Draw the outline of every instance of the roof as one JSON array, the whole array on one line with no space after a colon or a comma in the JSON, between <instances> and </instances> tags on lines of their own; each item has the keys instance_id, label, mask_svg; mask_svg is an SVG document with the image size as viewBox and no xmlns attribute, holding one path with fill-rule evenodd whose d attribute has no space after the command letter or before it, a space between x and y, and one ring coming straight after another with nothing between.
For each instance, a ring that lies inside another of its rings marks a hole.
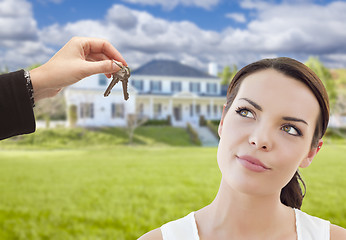
<instances>
[{"instance_id":1,"label":"roof","mask_svg":"<svg viewBox=\"0 0 346 240\"><path fill-rule=\"evenodd\" d=\"M207 73L194 68L187 65L182 64L176 61L170 60L153 60L135 70L130 73L133 75L140 75L163 76L185 77L198 78L217 78L214 76L210 75Z\"/></svg>"}]
</instances>

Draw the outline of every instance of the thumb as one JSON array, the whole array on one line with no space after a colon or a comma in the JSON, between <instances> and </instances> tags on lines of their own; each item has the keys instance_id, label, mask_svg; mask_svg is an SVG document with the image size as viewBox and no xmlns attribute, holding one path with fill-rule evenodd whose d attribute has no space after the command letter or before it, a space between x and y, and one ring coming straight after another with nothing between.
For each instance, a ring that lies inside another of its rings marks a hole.
<instances>
[{"instance_id":1,"label":"thumb","mask_svg":"<svg viewBox=\"0 0 346 240\"><path fill-rule=\"evenodd\" d=\"M89 75L89 76L95 74L104 73L104 74L117 72L118 71L120 70L119 66L118 66L111 60L102 60L104 61L90 62L85 62L88 63L84 66L86 67L85 73Z\"/></svg>"}]
</instances>

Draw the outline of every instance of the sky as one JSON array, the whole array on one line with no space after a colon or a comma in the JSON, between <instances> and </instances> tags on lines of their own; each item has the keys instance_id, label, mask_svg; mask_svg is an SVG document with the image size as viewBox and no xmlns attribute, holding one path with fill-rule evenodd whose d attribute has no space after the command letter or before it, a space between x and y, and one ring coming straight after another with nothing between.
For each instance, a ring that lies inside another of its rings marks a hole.
<instances>
[{"instance_id":1,"label":"sky","mask_svg":"<svg viewBox=\"0 0 346 240\"><path fill-rule=\"evenodd\" d=\"M303 62L311 56L316 56L327 66L333 68L346 68L346 1L320 0L272 0L268 1L256 0L102 0L93 1L77 0L0 0L0 71L6 66L12 71L38 63L43 64L73 36L100 37L108 40L119 50L131 68L134 69L154 59L171 59L206 71L210 62L217 63L220 71L224 66L236 64L239 68L259 59L283 56L291 57Z\"/></svg>"}]
</instances>

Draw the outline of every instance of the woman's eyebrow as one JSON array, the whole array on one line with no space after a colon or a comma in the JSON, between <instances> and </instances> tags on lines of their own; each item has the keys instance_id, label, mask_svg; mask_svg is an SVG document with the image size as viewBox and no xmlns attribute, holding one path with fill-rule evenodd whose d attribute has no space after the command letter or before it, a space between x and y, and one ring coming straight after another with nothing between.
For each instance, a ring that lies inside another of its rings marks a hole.
<instances>
[{"instance_id":1,"label":"woman's eyebrow","mask_svg":"<svg viewBox=\"0 0 346 240\"><path fill-rule=\"evenodd\" d=\"M305 123L307 126L308 124L305 120L292 117L284 117L281 119L288 121L292 121Z\"/></svg>"},{"instance_id":2,"label":"woman's eyebrow","mask_svg":"<svg viewBox=\"0 0 346 240\"><path fill-rule=\"evenodd\" d=\"M258 104L247 98L241 98L238 100L244 100L248 102L249 103L258 110L261 111L263 111L262 107L258 105Z\"/></svg>"},{"instance_id":3,"label":"woman's eyebrow","mask_svg":"<svg viewBox=\"0 0 346 240\"><path fill-rule=\"evenodd\" d=\"M302 122L303 123L307 125L308 125L308 124L305 120L293 117L284 116L282 119L286 121ZM258 105L258 104L251 100L247 98L241 98L238 100L244 100L246 101L258 110L261 111L263 111L262 107Z\"/></svg>"}]
</instances>

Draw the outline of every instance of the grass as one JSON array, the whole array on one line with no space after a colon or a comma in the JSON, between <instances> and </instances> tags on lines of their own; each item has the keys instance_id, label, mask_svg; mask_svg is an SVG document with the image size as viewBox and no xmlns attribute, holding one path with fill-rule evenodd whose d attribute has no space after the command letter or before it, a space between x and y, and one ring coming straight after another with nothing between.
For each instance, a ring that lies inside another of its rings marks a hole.
<instances>
[{"instance_id":1,"label":"grass","mask_svg":"<svg viewBox=\"0 0 346 240\"><path fill-rule=\"evenodd\" d=\"M215 149L201 148L151 148L115 147L117 148L94 151L83 150L45 151L7 151L0 154L0 223L0 239L134 239L154 227L158 227L173 216L177 217L185 215L187 209L193 209L196 203L191 202L191 197L201 205L206 195L198 196L200 192L216 183L217 173L215 163ZM197 166L202 167L193 174L189 172ZM214 180L209 182L209 177L213 172ZM209 168L213 166L214 170Z\"/></svg>"},{"instance_id":2,"label":"grass","mask_svg":"<svg viewBox=\"0 0 346 240\"><path fill-rule=\"evenodd\" d=\"M126 129L120 128L105 128L90 130L79 128L72 129L66 128L57 129L38 129L35 133L27 135L23 135L8 139L0 142L0 149L16 149L20 148L25 149L76 149L93 147L94 148L112 147L115 145L129 145ZM194 146L185 128L176 128L168 126L147 126L137 128L134 135L133 144L137 145L156 146Z\"/></svg>"},{"instance_id":3,"label":"grass","mask_svg":"<svg viewBox=\"0 0 346 240\"><path fill-rule=\"evenodd\" d=\"M306 198L304 201L302 209L307 212L312 214L329 220L333 223L340 225L346 228L346 181L345 171L346 167L346 160L345 156L346 150L346 145L336 145L331 144L323 146L324 150L321 150L311 165L307 168L301 170L304 178L307 184L307 191Z\"/></svg>"},{"instance_id":4,"label":"grass","mask_svg":"<svg viewBox=\"0 0 346 240\"><path fill-rule=\"evenodd\" d=\"M57 150L4 150L0 152L0 239L120 239L135 239L146 232L171 220L179 218L210 203L217 192L220 176L216 161L216 148L154 146L150 147L113 146L101 148L88 148ZM308 190L302 209L311 214L324 218L346 228L346 185L344 173L346 166L345 156L346 146L334 145L326 145L310 167L302 171Z\"/></svg>"}]
</instances>

